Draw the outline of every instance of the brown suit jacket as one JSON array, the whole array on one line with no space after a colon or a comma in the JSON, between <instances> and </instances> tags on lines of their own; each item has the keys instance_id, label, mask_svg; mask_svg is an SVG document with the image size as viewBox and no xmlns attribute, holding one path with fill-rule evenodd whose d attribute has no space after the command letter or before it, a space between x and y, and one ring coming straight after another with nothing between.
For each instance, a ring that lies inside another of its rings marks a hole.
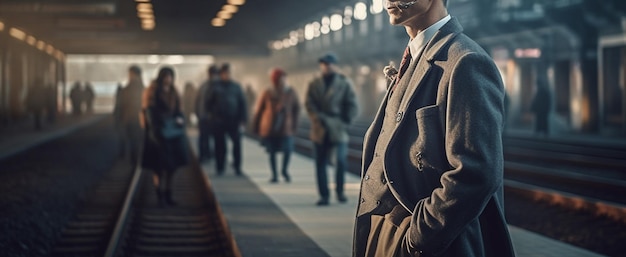
<instances>
[{"instance_id":1,"label":"brown suit jacket","mask_svg":"<svg viewBox=\"0 0 626 257\"><path fill-rule=\"evenodd\" d=\"M498 71L492 60L484 50L462 33L462 27L454 17L428 42L419 61L411 68L413 72L402 77L399 83L409 83L399 107L399 116L389 120L398 123L390 134L389 142L384 153L384 175L392 195L409 213L410 224L401 239L409 252L402 255L417 256L478 256L501 257L514 256L504 216L502 183L503 179L503 158L502 141L504 88ZM362 171L366 171L374 156L374 149L379 138L388 101L386 96L364 139ZM372 231L367 234L358 233L360 226L370 226L370 213L360 214L355 223L355 252L365 248Z\"/></svg>"}]
</instances>

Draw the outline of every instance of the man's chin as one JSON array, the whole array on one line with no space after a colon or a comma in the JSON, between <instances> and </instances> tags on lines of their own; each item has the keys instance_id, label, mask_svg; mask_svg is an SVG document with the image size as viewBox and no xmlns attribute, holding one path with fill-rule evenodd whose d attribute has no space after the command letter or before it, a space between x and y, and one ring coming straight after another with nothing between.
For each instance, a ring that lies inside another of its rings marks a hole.
<instances>
[{"instance_id":1,"label":"man's chin","mask_svg":"<svg viewBox=\"0 0 626 257\"><path fill-rule=\"evenodd\" d=\"M397 25L401 25L403 21L400 17L398 17L390 16L389 19L390 24L395 26Z\"/></svg>"}]
</instances>

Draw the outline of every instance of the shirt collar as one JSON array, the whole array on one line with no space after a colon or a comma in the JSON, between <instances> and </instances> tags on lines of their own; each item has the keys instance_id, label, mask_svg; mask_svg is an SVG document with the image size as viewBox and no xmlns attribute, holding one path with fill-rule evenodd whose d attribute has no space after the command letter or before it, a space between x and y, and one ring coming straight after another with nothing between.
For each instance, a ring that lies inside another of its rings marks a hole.
<instances>
[{"instance_id":1,"label":"shirt collar","mask_svg":"<svg viewBox=\"0 0 626 257\"><path fill-rule=\"evenodd\" d=\"M421 52L426 45L432 38L438 30L439 31L451 18L449 14L447 16L438 21L416 35L416 37L411 40L408 45L410 53L411 53L412 61L415 61L421 53Z\"/></svg>"}]
</instances>

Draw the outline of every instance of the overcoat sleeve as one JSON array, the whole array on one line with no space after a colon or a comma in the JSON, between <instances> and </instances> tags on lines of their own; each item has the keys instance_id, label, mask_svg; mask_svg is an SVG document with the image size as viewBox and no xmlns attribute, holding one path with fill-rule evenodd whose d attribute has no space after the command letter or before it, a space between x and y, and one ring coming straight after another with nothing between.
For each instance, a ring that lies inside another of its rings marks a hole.
<instances>
[{"instance_id":1,"label":"overcoat sleeve","mask_svg":"<svg viewBox=\"0 0 626 257\"><path fill-rule=\"evenodd\" d=\"M444 129L445 133L445 153L451 169L443 173L440 180L442 187L435 189L430 196L419 201L413 211L411 223L405 239L410 248L420 251L429 256L436 256L445 251L450 244L464 229L468 224L479 217L487 203L502 184L503 168L502 133L504 91L498 71L493 62L487 55L476 53L468 53L459 59L452 70L447 92L447 105L445 111Z\"/></svg>"}]
</instances>

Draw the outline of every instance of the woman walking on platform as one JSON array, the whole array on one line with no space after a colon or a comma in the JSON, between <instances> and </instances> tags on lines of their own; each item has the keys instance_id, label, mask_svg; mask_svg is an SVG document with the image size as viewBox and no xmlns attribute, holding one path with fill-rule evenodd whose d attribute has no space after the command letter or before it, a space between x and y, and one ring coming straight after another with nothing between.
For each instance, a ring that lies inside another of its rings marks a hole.
<instances>
[{"instance_id":1,"label":"woman walking on platform","mask_svg":"<svg viewBox=\"0 0 626 257\"><path fill-rule=\"evenodd\" d=\"M269 154L269 158L272 175L270 183L278 183L276 160L276 154L279 150L283 152L283 157L282 174L286 182L290 182L290 177L288 171L288 166L291 153L293 149L293 135L296 131L300 109L299 101L295 92L292 88L286 85L286 74L283 70L276 68L271 73L271 79L274 86L266 90L262 95L258 102L255 113L253 123L253 131L262 138L262 142Z\"/></svg>"},{"instance_id":2,"label":"woman walking on platform","mask_svg":"<svg viewBox=\"0 0 626 257\"><path fill-rule=\"evenodd\" d=\"M145 128L144 151L142 166L154 172L154 180L159 206L172 205L176 205L172 198L172 179L175 171L179 168L187 164L188 158L187 145L184 126L184 117L181 110L180 98L174 86L174 70L168 67L160 68L156 81L153 81L144 93L142 101Z\"/></svg>"}]
</instances>

